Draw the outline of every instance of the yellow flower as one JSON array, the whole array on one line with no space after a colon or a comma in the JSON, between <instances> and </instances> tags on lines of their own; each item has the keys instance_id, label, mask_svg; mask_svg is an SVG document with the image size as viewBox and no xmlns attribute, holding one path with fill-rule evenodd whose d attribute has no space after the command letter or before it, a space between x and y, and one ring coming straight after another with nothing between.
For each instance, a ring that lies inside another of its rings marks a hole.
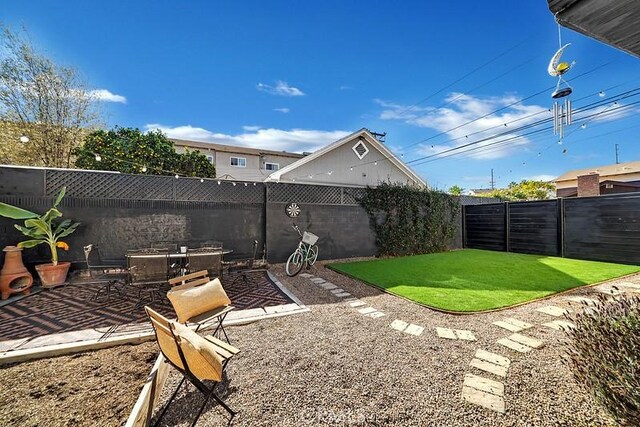
<instances>
[{"instance_id":1,"label":"yellow flower","mask_svg":"<svg viewBox=\"0 0 640 427\"><path fill-rule=\"evenodd\" d=\"M66 251L70 250L69 249L69 245L67 243L60 241L56 243L56 247L60 248Z\"/></svg>"}]
</instances>

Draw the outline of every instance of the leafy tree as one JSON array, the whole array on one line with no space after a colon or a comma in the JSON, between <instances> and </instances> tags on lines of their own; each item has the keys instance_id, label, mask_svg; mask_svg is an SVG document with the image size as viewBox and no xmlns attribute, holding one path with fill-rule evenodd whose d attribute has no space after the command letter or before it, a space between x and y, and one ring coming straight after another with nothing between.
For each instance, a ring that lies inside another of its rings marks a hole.
<instances>
[{"instance_id":1,"label":"leafy tree","mask_svg":"<svg viewBox=\"0 0 640 427\"><path fill-rule=\"evenodd\" d=\"M481 195L483 196L499 198L503 200L513 201L534 200L545 200L549 199L553 196L555 189L555 184L550 182L531 180L522 180L520 183L512 182L504 189L497 189L491 192Z\"/></svg>"},{"instance_id":2,"label":"leafy tree","mask_svg":"<svg viewBox=\"0 0 640 427\"><path fill-rule=\"evenodd\" d=\"M455 196L461 196L464 191L465 190L461 187L457 185L453 185L453 186L449 188L448 193Z\"/></svg>"},{"instance_id":3,"label":"leafy tree","mask_svg":"<svg viewBox=\"0 0 640 427\"><path fill-rule=\"evenodd\" d=\"M36 51L24 34L16 33L5 27L0 27L0 48L2 52L0 59L0 130L1 144L0 157L3 162L17 164L57 167L69 167L72 162L72 150L82 142L83 130L96 124L98 116L95 106L95 96L86 87L73 68L58 65L42 54Z\"/></svg>"},{"instance_id":4,"label":"leafy tree","mask_svg":"<svg viewBox=\"0 0 640 427\"><path fill-rule=\"evenodd\" d=\"M136 174L169 175L176 173L182 175L212 178L216 176L215 166L209 162L206 156L196 151L181 154L177 153L171 141L159 130L151 131L144 133L138 129L117 127L111 130L97 130L90 133L86 136L84 145L73 152L76 156L75 166L82 169L105 170Z\"/></svg>"}]
</instances>

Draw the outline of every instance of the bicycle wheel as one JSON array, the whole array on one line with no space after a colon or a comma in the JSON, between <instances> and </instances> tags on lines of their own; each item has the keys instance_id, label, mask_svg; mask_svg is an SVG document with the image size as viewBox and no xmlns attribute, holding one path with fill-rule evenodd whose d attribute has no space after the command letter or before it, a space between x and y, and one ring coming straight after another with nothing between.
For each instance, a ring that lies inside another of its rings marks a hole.
<instances>
[{"instance_id":1,"label":"bicycle wheel","mask_svg":"<svg viewBox=\"0 0 640 427\"><path fill-rule=\"evenodd\" d=\"M294 276L300 272L303 266L304 262L304 256L300 250L295 250L289 257L286 263L285 271L287 275L291 277Z\"/></svg>"},{"instance_id":2,"label":"bicycle wheel","mask_svg":"<svg viewBox=\"0 0 640 427\"><path fill-rule=\"evenodd\" d=\"M307 261L310 266L314 264L316 261L319 253L319 249L317 245L312 245L309 249L307 256Z\"/></svg>"}]
</instances>

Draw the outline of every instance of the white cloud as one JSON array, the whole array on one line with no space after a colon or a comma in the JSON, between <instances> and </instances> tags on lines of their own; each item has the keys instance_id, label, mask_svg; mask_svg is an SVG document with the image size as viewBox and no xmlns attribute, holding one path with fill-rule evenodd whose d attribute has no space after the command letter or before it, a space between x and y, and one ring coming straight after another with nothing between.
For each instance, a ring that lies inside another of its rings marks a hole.
<instances>
[{"instance_id":1,"label":"white cloud","mask_svg":"<svg viewBox=\"0 0 640 427\"><path fill-rule=\"evenodd\" d=\"M266 149L278 151L302 152L307 151L312 152L351 133L346 131L336 130L330 131L298 129L285 130L272 128L249 131L245 129L244 133L233 135L212 132L206 129L189 125L172 127L159 124L148 124L143 127L148 131L158 129L162 131L170 138L201 141L222 144Z\"/></svg>"},{"instance_id":2,"label":"white cloud","mask_svg":"<svg viewBox=\"0 0 640 427\"><path fill-rule=\"evenodd\" d=\"M348 85L341 85L339 88L340 91L351 90L353 89L353 87Z\"/></svg>"},{"instance_id":3,"label":"white cloud","mask_svg":"<svg viewBox=\"0 0 640 427\"><path fill-rule=\"evenodd\" d=\"M277 81L275 86L270 85L262 83L257 83L257 90L265 92L273 95L286 96L291 97L304 96L305 94L303 91L295 87L291 86L286 82L282 81Z\"/></svg>"},{"instance_id":4,"label":"white cloud","mask_svg":"<svg viewBox=\"0 0 640 427\"><path fill-rule=\"evenodd\" d=\"M260 127L262 126L250 125L246 125L242 127L244 131L256 131L262 128Z\"/></svg>"},{"instance_id":5,"label":"white cloud","mask_svg":"<svg viewBox=\"0 0 640 427\"><path fill-rule=\"evenodd\" d=\"M274 111L284 113L282 114L286 114L290 112L290 109L288 108L275 108Z\"/></svg>"},{"instance_id":6,"label":"white cloud","mask_svg":"<svg viewBox=\"0 0 640 427\"><path fill-rule=\"evenodd\" d=\"M545 111L549 108L537 105L526 105L520 102L518 97L511 94L495 97L476 97L460 93L450 93L445 100L447 104L442 108L415 106L409 106L378 99L373 100L384 109L378 117L384 120L398 120L416 126L442 132L449 138L448 142L429 143L418 146L417 152L424 155L434 154L503 133L511 127L519 127L547 117L550 113L531 114ZM478 159L489 159L503 157L511 153L513 149L530 142L524 137L504 144L497 144L485 149L479 148L464 155ZM517 133L511 134L475 144L474 147L482 147L500 140L515 137ZM499 108L505 108L496 114L488 115ZM480 119L484 114L489 116ZM504 125L511 122L516 122L509 125Z\"/></svg>"},{"instance_id":7,"label":"white cloud","mask_svg":"<svg viewBox=\"0 0 640 427\"><path fill-rule=\"evenodd\" d=\"M126 104L127 100L125 96L115 94L106 89L98 89L89 91L89 96L93 99L104 102L110 102Z\"/></svg>"}]
</instances>

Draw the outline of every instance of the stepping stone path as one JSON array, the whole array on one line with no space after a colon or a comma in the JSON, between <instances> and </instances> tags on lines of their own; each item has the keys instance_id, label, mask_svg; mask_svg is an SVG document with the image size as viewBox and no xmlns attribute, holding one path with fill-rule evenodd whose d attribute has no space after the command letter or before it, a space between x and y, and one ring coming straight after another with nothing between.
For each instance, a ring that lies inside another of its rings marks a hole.
<instances>
[{"instance_id":1,"label":"stepping stone path","mask_svg":"<svg viewBox=\"0 0 640 427\"><path fill-rule=\"evenodd\" d=\"M606 285L602 286L598 286L594 287L594 291L595 289L596 291L607 295L611 295L615 296L623 294L623 291L619 289L612 287L612 285Z\"/></svg>"},{"instance_id":2,"label":"stepping stone path","mask_svg":"<svg viewBox=\"0 0 640 427\"><path fill-rule=\"evenodd\" d=\"M571 322L563 320L554 320L554 321L542 324L544 325L542 326L546 326L553 329L561 331L566 331L566 330L571 328L575 328L575 324Z\"/></svg>"},{"instance_id":3,"label":"stepping stone path","mask_svg":"<svg viewBox=\"0 0 640 427\"><path fill-rule=\"evenodd\" d=\"M344 300L351 308L355 308L359 313L372 318L379 318L387 315L386 314L372 307L367 307L365 302L353 297L350 293L332 283L325 280L319 277L316 277L308 273L303 273L299 276L309 279L313 283L322 288L330 291L333 296L340 298L345 298Z\"/></svg>"},{"instance_id":4,"label":"stepping stone path","mask_svg":"<svg viewBox=\"0 0 640 427\"><path fill-rule=\"evenodd\" d=\"M448 328L436 327L436 334L441 338L456 340L457 339L462 340L473 341L477 340L473 332L466 330L456 330Z\"/></svg>"},{"instance_id":5,"label":"stepping stone path","mask_svg":"<svg viewBox=\"0 0 640 427\"><path fill-rule=\"evenodd\" d=\"M500 413L505 413L504 390L504 385L500 382L473 374L465 374L462 390L462 397L466 401ZM480 349L475 352L475 358L471 361L470 366L500 377L506 377L508 368L510 364L510 360L503 356Z\"/></svg>"},{"instance_id":6,"label":"stepping stone path","mask_svg":"<svg viewBox=\"0 0 640 427\"><path fill-rule=\"evenodd\" d=\"M506 318L505 320L493 322L492 324L508 330L512 332L517 332L533 327L533 325L519 320L514 318Z\"/></svg>"},{"instance_id":7,"label":"stepping stone path","mask_svg":"<svg viewBox=\"0 0 640 427\"><path fill-rule=\"evenodd\" d=\"M572 310L570 310L555 306L547 306L536 309L536 311L549 315L556 317L561 317L566 314L570 312Z\"/></svg>"}]
</instances>

